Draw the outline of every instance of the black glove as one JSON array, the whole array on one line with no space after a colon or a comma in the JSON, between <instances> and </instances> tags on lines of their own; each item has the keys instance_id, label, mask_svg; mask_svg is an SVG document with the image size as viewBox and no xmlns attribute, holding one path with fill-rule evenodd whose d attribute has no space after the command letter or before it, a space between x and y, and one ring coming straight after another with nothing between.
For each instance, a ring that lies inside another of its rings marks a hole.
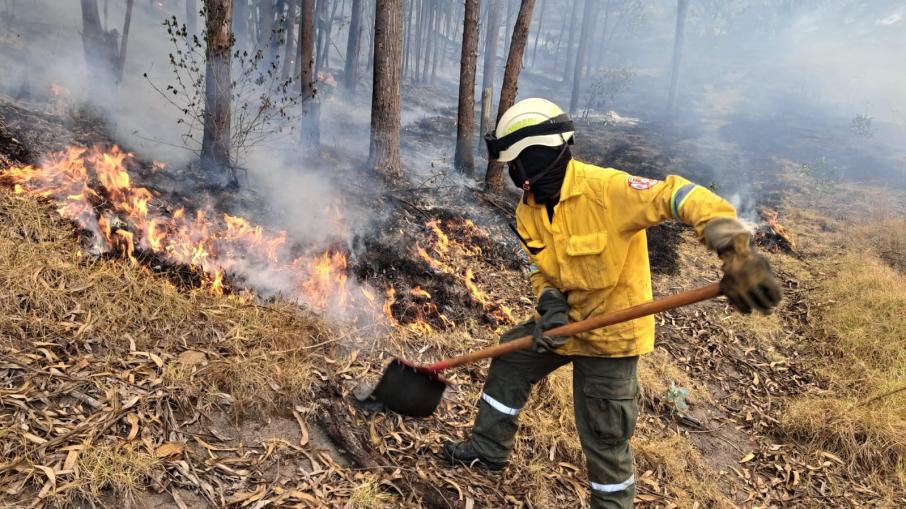
<instances>
[{"instance_id":1,"label":"black glove","mask_svg":"<svg viewBox=\"0 0 906 509\"><path fill-rule=\"evenodd\" d=\"M540 316L536 320L533 336L534 345L533 350L537 352L551 351L565 343L569 337L564 336L552 337L543 333L547 330L568 324L568 316L569 306L565 295L556 288L546 288L539 297L536 309Z\"/></svg>"}]
</instances>

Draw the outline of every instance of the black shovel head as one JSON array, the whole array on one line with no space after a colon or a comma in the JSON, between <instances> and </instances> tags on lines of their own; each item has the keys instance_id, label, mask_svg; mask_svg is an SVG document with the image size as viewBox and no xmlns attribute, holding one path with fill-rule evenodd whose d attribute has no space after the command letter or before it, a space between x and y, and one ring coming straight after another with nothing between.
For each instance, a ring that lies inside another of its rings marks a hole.
<instances>
[{"instance_id":1,"label":"black shovel head","mask_svg":"<svg viewBox=\"0 0 906 509\"><path fill-rule=\"evenodd\" d=\"M414 417L427 417L431 415L439 404L447 384L446 380L437 373L410 364L399 359L394 359L386 368L381 379L375 388L370 397L383 404L385 408L404 415Z\"/></svg>"}]
</instances>

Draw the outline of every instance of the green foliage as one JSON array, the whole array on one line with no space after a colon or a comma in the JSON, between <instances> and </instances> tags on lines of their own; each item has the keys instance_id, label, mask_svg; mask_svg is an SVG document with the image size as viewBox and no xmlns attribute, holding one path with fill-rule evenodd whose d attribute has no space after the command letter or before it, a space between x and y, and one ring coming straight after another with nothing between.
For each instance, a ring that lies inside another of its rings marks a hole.
<instances>
[{"instance_id":1,"label":"green foliage","mask_svg":"<svg viewBox=\"0 0 906 509\"><path fill-rule=\"evenodd\" d=\"M298 114L294 108L300 101L300 94L292 85L296 82L292 77L283 80L280 75L281 63L279 50L268 56L262 48L254 52L236 47L234 39L231 57L232 64L231 97L231 153L235 163L250 148L263 142L272 135L294 130L298 122ZM199 152L201 144L200 134L203 127L206 89L205 70L207 62L205 34L190 34L185 26L173 16L164 20L163 25L166 29L172 48L169 58L173 81L161 89L145 74L150 84L169 104L181 113L177 123L181 128L183 143L188 148ZM275 31L275 40L283 40L281 27Z\"/></svg>"},{"instance_id":2,"label":"green foliage","mask_svg":"<svg viewBox=\"0 0 906 509\"><path fill-rule=\"evenodd\" d=\"M677 412L683 413L688 409L688 405L685 400L689 393L689 389L682 387L677 387L674 381L667 390L665 396L665 400L669 403L673 405Z\"/></svg>"},{"instance_id":3,"label":"green foliage","mask_svg":"<svg viewBox=\"0 0 906 509\"><path fill-rule=\"evenodd\" d=\"M866 138L870 138L874 136L875 131L872 124L873 118L868 115L859 114L853 118L850 124L850 129L857 135Z\"/></svg>"},{"instance_id":4,"label":"green foliage","mask_svg":"<svg viewBox=\"0 0 906 509\"><path fill-rule=\"evenodd\" d=\"M830 192L839 181L842 175L842 170L831 162L829 162L825 156L821 156L819 159L812 163L806 163L801 165L799 173L812 179L816 185L816 189L822 192Z\"/></svg>"}]
</instances>

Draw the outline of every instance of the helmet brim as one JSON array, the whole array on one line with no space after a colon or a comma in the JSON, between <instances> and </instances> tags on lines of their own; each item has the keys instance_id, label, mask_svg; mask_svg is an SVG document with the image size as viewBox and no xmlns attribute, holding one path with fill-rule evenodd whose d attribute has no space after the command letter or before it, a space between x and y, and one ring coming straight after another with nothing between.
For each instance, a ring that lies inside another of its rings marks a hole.
<instances>
[{"instance_id":1,"label":"helmet brim","mask_svg":"<svg viewBox=\"0 0 906 509\"><path fill-rule=\"evenodd\" d=\"M574 136L574 131L568 131L563 133L528 137L517 142L505 150L501 151L500 155L497 160L505 163L513 160L526 148L533 146L559 147L568 142Z\"/></svg>"}]
</instances>

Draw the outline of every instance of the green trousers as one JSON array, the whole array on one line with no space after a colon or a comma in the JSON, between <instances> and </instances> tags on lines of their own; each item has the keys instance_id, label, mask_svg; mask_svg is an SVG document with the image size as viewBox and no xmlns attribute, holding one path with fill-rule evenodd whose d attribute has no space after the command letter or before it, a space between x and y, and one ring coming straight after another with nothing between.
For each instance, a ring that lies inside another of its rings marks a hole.
<instances>
[{"instance_id":1,"label":"green trousers","mask_svg":"<svg viewBox=\"0 0 906 509\"><path fill-rule=\"evenodd\" d=\"M499 357L492 361L481 399L471 439L478 453L485 459L496 462L505 462L513 449L518 417L528 398L534 384L561 366L572 362L575 419L590 477L591 508L631 508L635 492L632 451L628 440L634 433L638 411L637 398L639 391L636 373L638 357L610 358L563 356L554 353L526 350ZM535 322L529 321L515 327L502 336L501 343L531 334Z\"/></svg>"}]
</instances>

